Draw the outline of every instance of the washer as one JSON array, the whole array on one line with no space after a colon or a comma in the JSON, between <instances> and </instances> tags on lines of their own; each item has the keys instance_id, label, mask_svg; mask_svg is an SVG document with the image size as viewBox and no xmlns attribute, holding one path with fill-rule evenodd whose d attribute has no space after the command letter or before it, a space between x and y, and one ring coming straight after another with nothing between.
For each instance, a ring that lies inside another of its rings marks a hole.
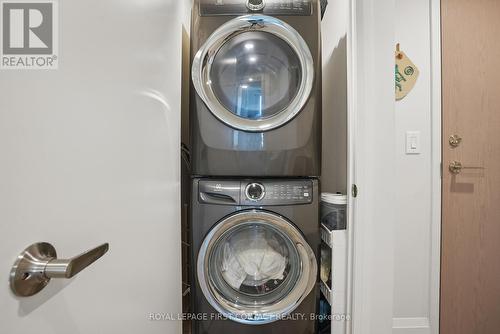
<instances>
[{"instance_id":1,"label":"washer","mask_svg":"<svg viewBox=\"0 0 500 334\"><path fill-rule=\"evenodd\" d=\"M194 176L280 176L307 177L320 176L321 128L321 97L320 8L317 0L195 0L192 17L191 58L191 72L192 84L190 109L191 149Z\"/></svg>"},{"instance_id":2,"label":"washer","mask_svg":"<svg viewBox=\"0 0 500 334\"><path fill-rule=\"evenodd\" d=\"M319 305L318 266L320 239L318 216L318 183L316 179L300 180L265 179L251 180L222 180L204 178L193 179L191 237L193 272L191 292L193 312L196 317L192 325L194 334L231 333L246 334L255 333L268 334L282 332L302 334L316 333L316 320L313 315L317 314Z\"/></svg>"}]
</instances>

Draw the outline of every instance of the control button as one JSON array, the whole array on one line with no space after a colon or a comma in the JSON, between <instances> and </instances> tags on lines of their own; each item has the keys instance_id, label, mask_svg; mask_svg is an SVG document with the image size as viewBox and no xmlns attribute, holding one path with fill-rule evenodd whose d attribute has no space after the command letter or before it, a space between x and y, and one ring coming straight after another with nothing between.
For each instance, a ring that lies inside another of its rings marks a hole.
<instances>
[{"instance_id":1,"label":"control button","mask_svg":"<svg viewBox=\"0 0 500 334\"><path fill-rule=\"evenodd\" d=\"M265 189L263 185L259 183L251 183L246 186L245 193L246 197L250 200L255 201L259 201L263 199L265 195Z\"/></svg>"},{"instance_id":2,"label":"control button","mask_svg":"<svg viewBox=\"0 0 500 334\"><path fill-rule=\"evenodd\" d=\"M247 1L246 5L249 10L254 11L258 11L262 10L265 6L265 4L264 0L247 0Z\"/></svg>"}]
</instances>

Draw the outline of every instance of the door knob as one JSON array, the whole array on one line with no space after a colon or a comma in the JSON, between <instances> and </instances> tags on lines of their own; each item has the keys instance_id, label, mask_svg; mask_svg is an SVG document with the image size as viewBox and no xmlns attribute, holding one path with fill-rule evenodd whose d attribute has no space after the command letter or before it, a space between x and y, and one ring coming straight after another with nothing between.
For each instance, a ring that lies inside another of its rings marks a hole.
<instances>
[{"instance_id":1,"label":"door knob","mask_svg":"<svg viewBox=\"0 0 500 334\"><path fill-rule=\"evenodd\" d=\"M452 161L449 166L449 169L451 173L456 175L460 173L464 169L472 169L483 170L486 168L478 166L477 167L473 166L465 166L460 162L456 161Z\"/></svg>"},{"instance_id":2,"label":"door knob","mask_svg":"<svg viewBox=\"0 0 500 334\"><path fill-rule=\"evenodd\" d=\"M109 247L108 242L69 259L57 259L56 249L49 243L41 242L33 244L20 253L11 269L10 278L10 285L11 289L15 295L23 297L31 296L42 290L49 282L53 278L71 278L104 255L108 251Z\"/></svg>"},{"instance_id":3,"label":"door knob","mask_svg":"<svg viewBox=\"0 0 500 334\"><path fill-rule=\"evenodd\" d=\"M462 138L460 136L456 135L452 135L451 137L450 135L449 142L450 146L454 148L458 147L462 141Z\"/></svg>"}]
</instances>

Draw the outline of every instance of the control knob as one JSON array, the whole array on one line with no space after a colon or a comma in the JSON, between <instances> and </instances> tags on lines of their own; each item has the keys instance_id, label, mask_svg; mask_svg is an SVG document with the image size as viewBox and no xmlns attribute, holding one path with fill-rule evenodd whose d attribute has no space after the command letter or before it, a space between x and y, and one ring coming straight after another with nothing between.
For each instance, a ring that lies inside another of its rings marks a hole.
<instances>
[{"instance_id":1,"label":"control knob","mask_svg":"<svg viewBox=\"0 0 500 334\"><path fill-rule=\"evenodd\" d=\"M258 11L262 10L265 6L265 4L264 0L247 0L247 1L246 5L249 10L254 11Z\"/></svg>"},{"instance_id":2,"label":"control knob","mask_svg":"<svg viewBox=\"0 0 500 334\"><path fill-rule=\"evenodd\" d=\"M259 201L263 199L265 195L265 189L263 185L259 183L251 183L246 186L245 193L246 197L250 200L255 201Z\"/></svg>"}]
</instances>

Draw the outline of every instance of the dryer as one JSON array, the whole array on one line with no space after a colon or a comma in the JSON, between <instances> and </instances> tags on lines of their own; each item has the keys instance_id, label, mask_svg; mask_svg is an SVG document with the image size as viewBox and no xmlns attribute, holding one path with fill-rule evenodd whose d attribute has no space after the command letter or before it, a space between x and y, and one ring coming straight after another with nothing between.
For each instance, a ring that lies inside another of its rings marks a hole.
<instances>
[{"instance_id":1,"label":"dryer","mask_svg":"<svg viewBox=\"0 0 500 334\"><path fill-rule=\"evenodd\" d=\"M193 272L191 291L193 311L196 316L192 326L194 334L229 333L248 334L257 332L263 334L286 332L300 334L316 334L316 315L319 307L318 266L320 239L318 217L318 180L249 179L245 180L193 179L191 237Z\"/></svg>"},{"instance_id":2,"label":"dryer","mask_svg":"<svg viewBox=\"0 0 500 334\"><path fill-rule=\"evenodd\" d=\"M321 11L317 0L195 0L192 16L191 41L191 73L192 83L190 109L191 152L194 175L203 176L279 176L308 177L320 175L321 130L321 76L320 21Z\"/></svg>"}]
</instances>

